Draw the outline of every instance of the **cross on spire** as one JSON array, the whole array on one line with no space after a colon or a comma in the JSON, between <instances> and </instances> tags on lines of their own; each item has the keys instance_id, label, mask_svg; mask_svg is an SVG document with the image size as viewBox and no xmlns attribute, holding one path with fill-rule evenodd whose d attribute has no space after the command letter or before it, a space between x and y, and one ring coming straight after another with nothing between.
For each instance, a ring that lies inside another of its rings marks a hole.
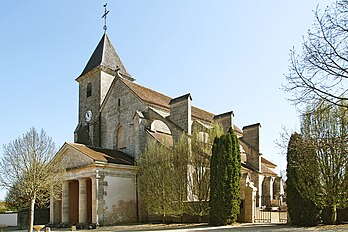
<instances>
[{"instance_id":1,"label":"cross on spire","mask_svg":"<svg viewBox=\"0 0 348 232\"><path fill-rule=\"evenodd\" d=\"M103 28L105 33L107 29L107 27L106 23L107 25L106 19L107 21L107 15L109 12L110 11L106 9L107 3L106 3L103 5L104 9L104 13L102 17L103 19L104 17L104 25Z\"/></svg>"}]
</instances>

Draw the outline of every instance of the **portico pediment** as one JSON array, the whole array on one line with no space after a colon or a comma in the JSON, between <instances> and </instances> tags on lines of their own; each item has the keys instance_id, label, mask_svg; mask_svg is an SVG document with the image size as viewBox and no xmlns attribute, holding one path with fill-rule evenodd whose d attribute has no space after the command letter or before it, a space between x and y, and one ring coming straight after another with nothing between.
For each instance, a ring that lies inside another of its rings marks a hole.
<instances>
[{"instance_id":1,"label":"portico pediment","mask_svg":"<svg viewBox=\"0 0 348 232\"><path fill-rule=\"evenodd\" d=\"M90 165L95 163L93 159L89 157L66 142L58 152L56 156L62 159L66 169L76 168Z\"/></svg>"}]
</instances>

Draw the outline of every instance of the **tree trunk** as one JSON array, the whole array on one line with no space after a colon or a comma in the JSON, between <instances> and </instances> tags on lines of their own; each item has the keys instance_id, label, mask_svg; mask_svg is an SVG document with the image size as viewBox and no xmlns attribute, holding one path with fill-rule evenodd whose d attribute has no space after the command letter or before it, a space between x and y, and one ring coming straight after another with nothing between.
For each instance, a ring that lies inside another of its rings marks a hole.
<instances>
[{"instance_id":1,"label":"tree trunk","mask_svg":"<svg viewBox=\"0 0 348 232\"><path fill-rule=\"evenodd\" d=\"M34 198L30 200L29 216L29 219L28 232L32 232L33 231L34 217L34 212L35 200L35 196Z\"/></svg>"},{"instance_id":2,"label":"tree trunk","mask_svg":"<svg viewBox=\"0 0 348 232\"><path fill-rule=\"evenodd\" d=\"M166 216L165 212L162 216L162 223L165 224L166 222Z\"/></svg>"},{"instance_id":3,"label":"tree trunk","mask_svg":"<svg viewBox=\"0 0 348 232\"><path fill-rule=\"evenodd\" d=\"M331 209L331 218L332 224L336 224L337 218L337 210L336 205L333 205Z\"/></svg>"}]
</instances>

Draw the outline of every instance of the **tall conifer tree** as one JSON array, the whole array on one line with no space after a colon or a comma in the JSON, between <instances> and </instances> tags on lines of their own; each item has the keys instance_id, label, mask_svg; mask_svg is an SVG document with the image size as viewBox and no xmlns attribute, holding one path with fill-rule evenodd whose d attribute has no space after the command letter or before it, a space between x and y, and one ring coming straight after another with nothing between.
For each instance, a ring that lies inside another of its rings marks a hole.
<instances>
[{"instance_id":1,"label":"tall conifer tree","mask_svg":"<svg viewBox=\"0 0 348 232\"><path fill-rule=\"evenodd\" d=\"M241 167L241 161L239 144L238 139L234 132L232 128L230 128L227 134L227 146L228 150L227 155L227 160L226 164L228 165L227 170L228 177L226 181L227 181L227 187L231 189L227 189L228 198L228 202L230 202L230 205L228 209L231 212L228 219L228 223L232 223L236 221L240 211L240 189Z\"/></svg>"},{"instance_id":2,"label":"tall conifer tree","mask_svg":"<svg viewBox=\"0 0 348 232\"><path fill-rule=\"evenodd\" d=\"M241 164L240 153L238 140L231 127L227 134L215 139L214 141L211 162L211 179L210 212L210 224L217 225L226 225L235 222L239 213L239 208L240 200L239 196L240 186L239 184L241 173L240 174Z\"/></svg>"},{"instance_id":3,"label":"tall conifer tree","mask_svg":"<svg viewBox=\"0 0 348 232\"><path fill-rule=\"evenodd\" d=\"M317 224L319 212L316 206L313 189L314 191L316 184L316 179L311 175L315 170L309 161L311 150L306 147L301 135L294 133L291 137L289 142L287 154L287 178L286 182L287 190L287 202L290 219L293 225L310 226Z\"/></svg>"}]
</instances>

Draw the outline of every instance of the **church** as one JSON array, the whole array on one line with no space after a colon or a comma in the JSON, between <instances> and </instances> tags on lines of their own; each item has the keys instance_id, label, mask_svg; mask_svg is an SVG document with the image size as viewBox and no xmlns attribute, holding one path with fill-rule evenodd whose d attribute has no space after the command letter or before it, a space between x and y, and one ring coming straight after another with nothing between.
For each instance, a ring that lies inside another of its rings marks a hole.
<instances>
[{"instance_id":1,"label":"church","mask_svg":"<svg viewBox=\"0 0 348 232\"><path fill-rule=\"evenodd\" d=\"M136 83L126 69L105 32L80 75L76 79L79 86L79 97L78 124L74 132L74 143L65 142L55 155L65 159L66 171L65 181L62 187L62 194L60 199L50 199L50 225L109 225L142 221L139 203L140 197L137 190L137 174L136 159L141 155L149 141L154 141L172 143L184 133L190 135L195 128L203 131L215 123L221 124L225 132L232 126L239 139L242 162L241 197L243 202L240 221L254 222L254 209L263 205L262 196L270 196L270 200L283 194L283 182L275 172L276 164L269 161L260 153L260 131L261 127L259 123L245 126L241 129L233 123L234 115L232 111L216 115L196 107L192 103L192 97L190 93L172 98Z\"/></svg>"}]
</instances>

